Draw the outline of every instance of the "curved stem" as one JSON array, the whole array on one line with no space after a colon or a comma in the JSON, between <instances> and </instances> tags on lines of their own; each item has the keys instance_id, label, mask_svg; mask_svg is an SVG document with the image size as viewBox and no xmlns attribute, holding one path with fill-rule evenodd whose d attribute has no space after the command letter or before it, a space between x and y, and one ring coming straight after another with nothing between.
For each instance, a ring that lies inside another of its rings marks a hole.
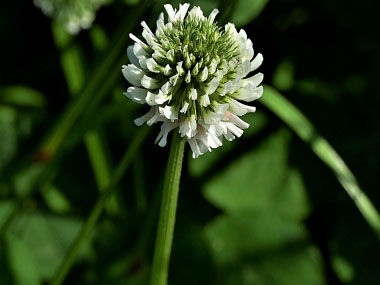
<instances>
[{"instance_id":1,"label":"curved stem","mask_svg":"<svg viewBox=\"0 0 380 285\"><path fill-rule=\"evenodd\" d=\"M181 171L184 152L185 140L179 136L179 133L175 133L172 140L168 163L167 167L162 196L159 219L156 241L152 267L150 285L167 285L169 265L174 229L177 204Z\"/></svg>"},{"instance_id":2,"label":"curved stem","mask_svg":"<svg viewBox=\"0 0 380 285\"><path fill-rule=\"evenodd\" d=\"M50 284L55 285L61 284L69 271L75 260L84 242L92 232L100 215L101 214L108 199L113 192L117 184L120 180L132 161L138 149L148 132L148 128L144 127L139 132L129 146L126 151L119 164L113 173L111 180L107 187L104 190L93 207L89 216L82 227L78 235L72 244L65 258L58 269Z\"/></svg>"}]
</instances>

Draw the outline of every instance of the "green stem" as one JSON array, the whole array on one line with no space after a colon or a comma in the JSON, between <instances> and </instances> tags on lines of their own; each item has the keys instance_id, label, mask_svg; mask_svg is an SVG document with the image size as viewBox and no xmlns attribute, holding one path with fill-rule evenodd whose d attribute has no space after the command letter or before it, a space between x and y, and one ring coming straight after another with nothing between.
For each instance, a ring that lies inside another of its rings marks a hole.
<instances>
[{"instance_id":1,"label":"green stem","mask_svg":"<svg viewBox=\"0 0 380 285\"><path fill-rule=\"evenodd\" d=\"M380 241L380 215L376 208L369 198L361 188L356 178L343 160L326 139L320 135L312 124L299 109L273 88L269 86L264 86L265 94L259 101L264 105L281 119L305 142L309 145L314 152L335 174L342 186L354 202L361 213Z\"/></svg>"},{"instance_id":2,"label":"green stem","mask_svg":"<svg viewBox=\"0 0 380 285\"><path fill-rule=\"evenodd\" d=\"M85 241L92 232L101 214L108 199L113 192L116 186L131 163L139 147L148 133L148 128L145 127L140 129L137 135L136 135L126 151L119 164L113 173L111 180L107 187L104 190L93 207L89 216L83 225L78 235L71 246L65 258L58 269L51 282L52 285L61 284L68 273Z\"/></svg>"},{"instance_id":3,"label":"green stem","mask_svg":"<svg viewBox=\"0 0 380 285\"><path fill-rule=\"evenodd\" d=\"M175 133L172 141L167 168L165 178L160 210L159 220L152 268L150 284L153 285L167 285L169 265L174 229L178 196L181 171L184 153L185 140L181 138L178 133Z\"/></svg>"},{"instance_id":4,"label":"green stem","mask_svg":"<svg viewBox=\"0 0 380 285\"><path fill-rule=\"evenodd\" d=\"M57 158L57 153L61 149L66 136L75 124L80 116L83 112L86 119L90 118L99 103L104 97L120 76L120 69L113 67L122 65L125 61L125 54L117 61L117 57L121 54L121 50L127 40L128 33L132 31L141 15L148 9L152 0L145 0L135 9L129 15L125 17L114 37L114 44L110 43L110 49L104 53L104 59L97 69L96 73L92 76L90 81L78 97L71 100L60 118L45 135L45 137L40 143L37 153L37 161L32 164L44 163L44 167L43 176L49 176L50 165L52 165L52 161ZM18 213L22 211L22 207L16 207L5 219L6 221L0 230L0 237L5 233ZM29 156L24 161L25 168L31 165ZM37 185L33 185L32 188L35 189ZM38 181L44 181L44 179L38 179ZM116 64L111 64L116 60ZM19 204L23 204L21 201Z\"/></svg>"}]
</instances>

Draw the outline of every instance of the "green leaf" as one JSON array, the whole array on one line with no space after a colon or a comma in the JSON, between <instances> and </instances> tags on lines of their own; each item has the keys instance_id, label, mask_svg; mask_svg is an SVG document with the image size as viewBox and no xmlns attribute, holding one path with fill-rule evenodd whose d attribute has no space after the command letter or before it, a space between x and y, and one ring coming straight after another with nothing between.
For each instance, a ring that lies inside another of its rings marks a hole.
<instances>
[{"instance_id":1,"label":"green leaf","mask_svg":"<svg viewBox=\"0 0 380 285\"><path fill-rule=\"evenodd\" d=\"M259 148L248 153L229 165L227 169L219 174L214 178L206 183L204 190L205 197L213 204L227 212L234 212L244 210L270 210L274 212L278 212L301 220L308 214L308 205L302 180L300 175L294 170L289 169L287 163L287 143L288 133L284 131L280 131L272 136L261 144Z\"/></svg>"},{"instance_id":2,"label":"green leaf","mask_svg":"<svg viewBox=\"0 0 380 285\"><path fill-rule=\"evenodd\" d=\"M273 84L277 89L282 90L288 90L292 88L294 84L294 67L293 63L289 60L283 60L278 66L273 76Z\"/></svg>"},{"instance_id":3,"label":"green leaf","mask_svg":"<svg viewBox=\"0 0 380 285\"><path fill-rule=\"evenodd\" d=\"M70 203L67 199L61 192L61 191L52 184L51 183L47 183L43 185L41 189L41 193L48 207L55 212L60 214L68 212L70 209Z\"/></svg>"},{"instance_id":4,"label":"green leaf","mask_svg":"<svg viewBox=\"0 0 380 285\"><path fill-rule=\"evenodd\" d=\"M268 0L238 0L235 8L234 9L233 14L230 21L236 25L237 27L241 27L247 25L259 15L265 7L268 2Z\"/></svg>"},{"instance_id":5,"label":"green leaf","mask_svg":"<svg viewBox=\"0 0 380 285\"><path fill-rule=\"evenodd\" d=\"M8 104L25 107L42 108L46 107L46 101L44 95L38 91L29 87L23 86L8 86L0 89L0 102L3 103Z\"/></svg>"},{"instance_id":6,"label":"green leaf","mask_svg":"<svg viewBox=\"0 0 380 285\"><path fill-rule=\"evenodd\" d=\"M337 256L333 256L331 260L332 266L334 270L339 278L343 283L347 283L352 282L353 279L355 275L355 271L353 267L347 260L340 256L335 255Z\"/></svg>"},{"instance_id":7,"label":"green leaf","mask_svg":"<svg viewBox=\"0 0 380 285\"><path fill-rule=\"evenodd\" d=\"M327 140L320 135L318 133L310 121L290 102L283 96L274 89L269 86L264 86L264 94L260 100L260 102L268 108L287 124L302 140L306 142L320 159L332 170L343 187L355 203L365 219L376 234L379 239L380 237L380 216L373 204L360 187L355 177L342 159L328 142Z\"/></svg>"},{"instance_id":8,"label":"green leaf","mask_svg":"<svg viewBox=\"0 0 380 285\"><path fill-rule=\"evenodd\" d=\"M319 253L311 245L307 236L307 232L301 223L269 211L242 211L226 215L222 215L206 226L205 231L206 240L209 244L213 258L220 270L220 284L324 284L321 259Z\"/></svg>"},{"instance_id":9,"label":"green leaf","mask_svg":"<svg viewBox=\"0 0 380 285\"><path fill-rule=\"evenodd\" d=\"M41 277L39 273L38 267L35 260L30 248L24 240L18 236L13 234L8 234L6 240L8 261L16 284L21 285L35 285L42 284Z\"/></svg>"},{"instance_id":10,"label":"green leaf","mask_svg":"<svg viewBox=\"0 0 380 285\"><path fill-rule=\"evenodd\" d=\"M16 111L10 107L0 106L0 165L0 173L4 166L12 159L16 152L17 148L17 132L15 124L16 124Z\"/></svg>"},{"instance_id":11,"label":"green leaf","mask_svg":"<svg viewBox=\"0 0 380 285\"><path fill-rule=\"evenodd\" d=\"M18 197L24 197L28 196L37 182L43 169L43 166L38 164L33 164L19 172L13 177L13 182L16 193Z\"/></svg>"},{"instance_id":12,"label":"green leaf","mask_svg":"<svg viewBox=\"0 0 380 285\"><path fill-rule=\"evenodd\" d=\"M4 201L0 201L0 228L1 228L6 220L7 216L8 217L15 207L15 204L13 200L2 200Z\"/></svg>"},{"instance_id":13,"label":"green leaf","mask_svg":"<svg viewBox=\"0 0 380 285\"><path fill-rule=\"evenodd\" d=\"M21 217L18 223L13 224L11 230L20 234L23 242L29 249L34 259L34 264L36 265L38 274L45 280L50 279L59 266L59 264L64 257L70 245L78 233L80 229L81 224L79 220L75 219L50 215L45 215L37 213L28 213ZM82 256L86 252L82 251Z\"/></svg>"}]
</instances>

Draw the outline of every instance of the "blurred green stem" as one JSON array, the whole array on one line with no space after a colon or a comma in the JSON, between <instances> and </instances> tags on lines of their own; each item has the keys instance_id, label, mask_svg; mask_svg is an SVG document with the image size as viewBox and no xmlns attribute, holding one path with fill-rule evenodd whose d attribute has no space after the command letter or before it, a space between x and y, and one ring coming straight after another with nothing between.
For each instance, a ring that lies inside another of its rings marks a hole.
<instances>
[{"instance_id":1,"label":"blurred green stem","mask_svg":"<svg viewBox=\"0 0 380 285\"><path fill-rule=\"evenodd\" d=\"M44 164L44 170L41 178L37 182L43 181L43 177L49 177L50 166L56 158L62 147L64 140L75 124L82 113L84 113L84 119L90 120L94 111L103 98L121 75L120 69L115 67L120 66L125 62L125 54L120 52L124 47L129 34L134 28L138 20L148 8L152 0L145 0L135 9L131 10L129 14L123 17L123 21L119 26L112 40L109 45L111 47L104 52L104 58L98 66L83 90L77 98L72 98L61 116L48 132L40 144L34 159L33 164ZM23 210L21 206L16 208L6 217L6 221L0 231L0 235L3 235L19 212ZM30 157L24 163L24 168L31 167Z\"/></svg>"},{"instance_id":2,"label":"blurred green stem","mask_svg":"<svg viewBox=\"0 0 380 285\"><path fill-rule=\"evenodd\" d=\"M83 244L92 232L103 210L107 200L113 192L119 182L135 156L139 147L142 143L148 132L148 127L143 127L138 132L124 154L119 164L112 174L111 180L107 187L102 192L96 203L92 209L89 216L83 225L80 232L69 249L65 258L58 269L51 282L52 285L61 284L65 278L74 262Z\"/></svg>"},{"instance_id":3,"label":"blurred green stem","mask_svg":"<svg viewBox=\"0 0 380 285\"><path fill-rule=\"evenodd\" d=\"M380 215L371 201L360 187L358 182L353 174L339 155L328 142L316 130L312 124L304 115L304 114L283 96L270 86L264 86L265 93L259 101L263 104L281 119L304 141L308 144L314 152L335 174L343 187L354 202L361 213L380 241Z\"/></svg>"},{"instance_id":4,"label":"blurred green stem","mask_svg":"<svg viewBox=\"0 0 380 285\"><path fill-rule=\"evenodd\" d=\"M74 40L73 36L69 34L61 23L57 22L53 22L52 29L54 39L57 47L61 50L61 54L60 58L61 64L71 96L77 96L79 90L83 87L85 80L85 71L83 59L80 48L77 42L73 42ZM84 139L90 161L99 190L103 189L110 182L110 168L99 131L95 130L90 130L85 134ZM116 197L114 194L107 203L106 208L110 214L117 214L119 211ZM46 195L43 191L44 197Z\"/></svg>"},{"instance_id":5,"label":"blurred green stem","mask_svg":"<svg viewBox=\"0 0 380 285\"><path fill-rule=\"evenodd\" d=\"M48 135L42 143L40 147L40 152L48 157L52 156L61 145L66 136L83 111L94 98L94 95L99 88L103 83L108 74L115 68L115 62L121 53L125 57L121 51L125 46L129 33L132 31L138 20L148 7L151 0L141 1L141 4L127 16L123 17L124 20L121 24L112 43L110 43L110 50L104 53L106 56L102 62L97 67L94 74L90 77L90 81L76 99L70 103L61 117ZM99 97L102 95L96 95Z\"/></svg>"},{"instance_id":6,"label":"blurred green stem","mask_svg":"<svg viewBox=\"0 0 380 285\"><path fill-rule=\"evenodd\" d=\"M160 211L157 234L154 254L152 267L150 285L167 285L170 258L174 229L177 204L181 172L184 153L185 139L181 138L178 132L175 132L173 136L165 178L162 196Z\"/></svg>"}]
</instances>

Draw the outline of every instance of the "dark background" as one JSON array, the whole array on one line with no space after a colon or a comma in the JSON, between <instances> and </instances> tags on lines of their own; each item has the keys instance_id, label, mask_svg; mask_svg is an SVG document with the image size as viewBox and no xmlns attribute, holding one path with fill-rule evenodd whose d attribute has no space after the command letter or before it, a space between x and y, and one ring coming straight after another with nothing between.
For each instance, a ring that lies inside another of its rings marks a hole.
<instances>
[{"instance_id":1,"label":"dark background","mask_svg":"<svg viewBox=\"0 0 380 285\"><path fill-rule=\"evenodd\" d=\"M261 104L256 102L258 112L245 117L253 124L242 138L196 160L188 152L185 157L170 275L170 284L378 284L380 280L379 265L379 241L330 169L317 158L308 145L303 142L274 114ZM138 128L133 125L133 119L145 112L144 107L133 103L121 94L129 86L120 73L101 101L87 113L87 105L54 154L41 151L42 139L47 136L67 106L81 94L80 89L72 91L64 65L73 63L62 56L69 50L77 50L83 68L73 67L83 78L83 86L89 84L112 48L114 34L133 25L133 16L143 4L115 0L98 9L92 30L82 30L61 47L52 33L52 23L63 24L46 16L30 1L6 1L0 10L1 55L0 76L0 220L2 227L12 209L18 205L17 215L2 233L0 251L0 284L42 284L50 279L99 195L94 163L88 156L88 142L82 140L89 131L97 134L103 150L101 155L96 150L92 155L105 157L110 172L115 168L125 150L136 135ZM273 0L268 2L258 14L246 15L235 4L224 1L198 1L206 15L219 4L221 20L241 21L256 51L264 54L264 62L259 71L264 73L264 83L274 87L299 108L342 157L376 207L380 205L379 183L380 163L380 125L379 112L380 44L378 16L379 6L376 1L327 1ZM153 126L117 188L118 213L106 209L69 274L64 284L146 284L152 255L160 194L169 147L161 148L152 144L160 128ZM144 19L152 28L163 4L157 2L145 11L139 21ZM126 49L130 39L117 56L127 64ZM100 89L110 74L109 69L98 81ZM41 166L49 165L50 173L39 176ZM99 45L94 44L94 29L100 30ZM131 31L140 37L141 26L137 24ZM248 7L265 1L246 0ZM116 59L111 69L121 69Z\"/></svg>"}]
</instances>

